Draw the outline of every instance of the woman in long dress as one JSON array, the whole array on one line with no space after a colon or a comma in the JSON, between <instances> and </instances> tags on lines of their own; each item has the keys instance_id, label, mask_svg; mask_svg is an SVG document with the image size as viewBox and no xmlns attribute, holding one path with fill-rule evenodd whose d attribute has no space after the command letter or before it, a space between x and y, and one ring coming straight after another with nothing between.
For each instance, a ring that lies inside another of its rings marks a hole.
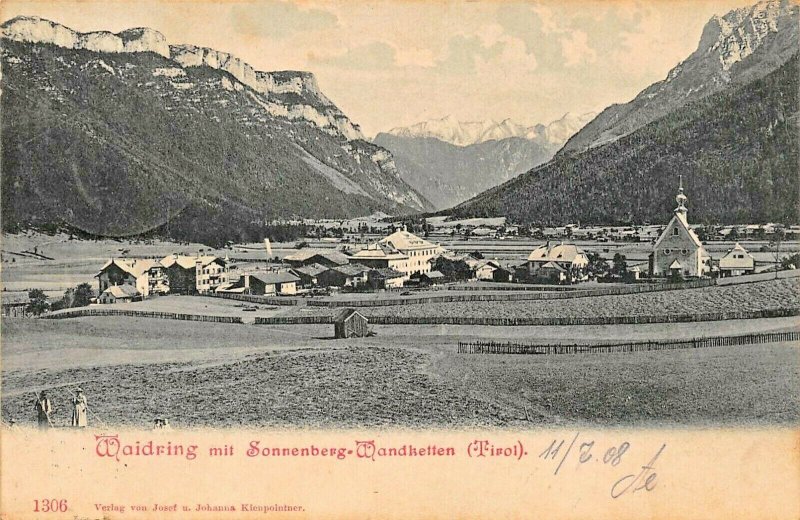
<instances>
[{"instance_id":1,"label":"woman in long dress","mask_svg":"<svg viewBox=\"0 0 800 520\"><path fill-rule=\"evenodd\" d=\"M46 429L51 427L50 413L52 412L52 406L46 392L42 391L35 403L35 409L37 413L37 417L38 427L41 429Z\"/></svg>"},{"instance_id":2,"label":"woman in long dress","mask_svg":"<svg viewBox=\"0 0 800 520\"><path fill-rule=\"evenodd\" d=\"M77 389L77 394L73 399L73 411L71 424L72 426L81 428L87 426L87 400L81 388Z\"/></svg>"}]
</instances>

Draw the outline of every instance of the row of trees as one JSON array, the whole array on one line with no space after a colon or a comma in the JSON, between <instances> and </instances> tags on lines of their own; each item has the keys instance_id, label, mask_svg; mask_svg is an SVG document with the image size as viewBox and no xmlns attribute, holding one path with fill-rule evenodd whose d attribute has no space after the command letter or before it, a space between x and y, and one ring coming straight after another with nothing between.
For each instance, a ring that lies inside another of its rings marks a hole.
<instances>
[{"instance_id":1,"label":"row of trees","mask_svg":"<svg viewBox=\"0 0 800 520\"><path fill-rule=\"evenodd\" d=\"M51 303L42 289L33 289L28 292L29 302L27 306L27 311L34 315L40 315L48 311L54 311L66 308L79 307L88 306L95 295L93 290L88 283L82 283L74 288L70 288L66 290L62 298Z\"/></svg>"}]
</instances>

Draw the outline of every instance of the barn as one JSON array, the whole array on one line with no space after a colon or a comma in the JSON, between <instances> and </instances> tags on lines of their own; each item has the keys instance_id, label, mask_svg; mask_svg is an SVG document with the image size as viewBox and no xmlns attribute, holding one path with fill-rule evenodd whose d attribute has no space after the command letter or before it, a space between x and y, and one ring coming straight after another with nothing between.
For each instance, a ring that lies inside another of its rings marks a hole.
<instances>
[{"instance_id":1,"label":"barn","mask_svg":"<svg viewBox=\"0 0 800 520\"><path fill-rule=\"evenodd\" d=\"M335 338L365 337L369 334L368 325L368 319L353 308L347 308L340 311L334 318Z\"/></svg>"}]
</instances>

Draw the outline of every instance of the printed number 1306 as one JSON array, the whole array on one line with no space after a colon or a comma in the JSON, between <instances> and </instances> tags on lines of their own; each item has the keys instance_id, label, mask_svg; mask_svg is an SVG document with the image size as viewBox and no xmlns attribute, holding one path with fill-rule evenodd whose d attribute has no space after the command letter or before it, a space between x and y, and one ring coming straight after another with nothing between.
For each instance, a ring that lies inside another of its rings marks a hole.
<instances>
[{"instance_id":1,"label":"printed number 1306","mask_svg":"<svg viewBox=\"0 0 800 520\"><path fill-rule=\"evenodd\" d=\"M68 504L66 499L35 499L33 512L51 513L56 512L66 512L68 509Z\"/></svg>"}]
</instances>

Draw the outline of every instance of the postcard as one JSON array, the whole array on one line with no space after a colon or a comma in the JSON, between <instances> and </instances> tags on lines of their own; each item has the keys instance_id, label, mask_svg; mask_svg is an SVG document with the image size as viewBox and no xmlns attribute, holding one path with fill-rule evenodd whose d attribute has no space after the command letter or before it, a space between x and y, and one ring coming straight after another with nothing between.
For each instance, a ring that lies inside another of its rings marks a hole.
<instances>
[{"instance_id":1,"label":"postcard","mask_svg":"<svg viewBox=\"0 0 800 520\"><path fill-rule=\"evenodd\" d=\"M9 0L0 5L0 130L2 319L0 323L0 518L5 519L512 519L529 518L610 519L794 519L800 516L800 107L798 100L800 4L789 0L524 1L318 0Z\"/></svg>"}]
</instances>

